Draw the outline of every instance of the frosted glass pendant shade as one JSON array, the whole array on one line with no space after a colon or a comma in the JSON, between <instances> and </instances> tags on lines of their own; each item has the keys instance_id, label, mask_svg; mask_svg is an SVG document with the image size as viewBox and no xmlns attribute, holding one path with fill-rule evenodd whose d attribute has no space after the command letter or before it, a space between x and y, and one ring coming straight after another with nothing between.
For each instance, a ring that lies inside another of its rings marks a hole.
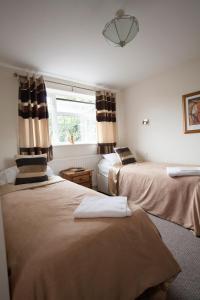
<instances>
[{"instance_id":1,"label":"frosted glass pendant shade","mask_svg":"<svg viewBox=\"0 0 200 300\"><path fill-rule=\"evenodd\" d=\"M124 15L124 12L120 10L120 11L117 12L116 17L106 24L104 29L102 33L105 38L115 46L118 46L123 47L128 43L134 39L137 34L139 30L139 24L137 20L134 16Z\"/></svg>"}]
</instances>

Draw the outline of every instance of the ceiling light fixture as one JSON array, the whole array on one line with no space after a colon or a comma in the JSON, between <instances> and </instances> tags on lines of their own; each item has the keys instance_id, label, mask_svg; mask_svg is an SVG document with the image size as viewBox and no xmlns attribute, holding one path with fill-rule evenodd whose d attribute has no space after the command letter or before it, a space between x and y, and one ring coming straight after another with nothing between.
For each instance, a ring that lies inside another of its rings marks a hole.
<instances>
[{"instance_id":1,"label":"ceiling light fixture","mask_svg":"<svg viewBox=\"0 0 200 300\"><path fill-rule=\"evenodd\" d=\"M116 14L114 19L113 19L105 25L105 27L102 33L105 38L115 46L123 47L128 43L134 39L137 34L139 30L139 25L138 21L134 16L126 15L125 15L123 10L118 10Z\"/></svg>"}]
</instances>

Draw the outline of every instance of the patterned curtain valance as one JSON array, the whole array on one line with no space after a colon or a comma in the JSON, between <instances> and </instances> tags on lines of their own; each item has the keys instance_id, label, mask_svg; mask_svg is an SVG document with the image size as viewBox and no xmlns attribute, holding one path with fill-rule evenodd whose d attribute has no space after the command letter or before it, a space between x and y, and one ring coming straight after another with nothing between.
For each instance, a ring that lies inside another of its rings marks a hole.
<instances>
[{"instance_id":1,"label":"patterned curtain valance","mask_svg":"<svg viewBox=\"0 0 200 300\"><path fill-rule=\"evenodd\" d=\"M48 117L47 96L45 84L42 76L38 78L33 77L20 77L19 84L18 116L19 122L19 153L24 154L31 155L47 153L48 160L51 160L53 157L52 146L50 141L48 121Z\"/></svg>"},{"instance_id":2,"label":"patterned curtain valance","mask_svg":"<svg viewBox=\"0 0 200 300\"><path fill-rule=\"evenodd\" d=\"M113 148L116 146L116 98L115 94L110 92L104 91L97 91L96 94L96 110L97 130L98 142L98 146L97 153L102 154L114 152Z\"/></svg>"}]
</instances>

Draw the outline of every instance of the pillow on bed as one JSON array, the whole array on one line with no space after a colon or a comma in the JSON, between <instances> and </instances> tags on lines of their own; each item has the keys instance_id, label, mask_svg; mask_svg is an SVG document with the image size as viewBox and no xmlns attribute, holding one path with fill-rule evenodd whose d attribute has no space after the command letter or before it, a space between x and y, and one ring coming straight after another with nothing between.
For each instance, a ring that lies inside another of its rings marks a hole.
<instances>
[{"instance_id":1,"label":"pillow on bed","mask_svg":"<svg viewBox=\"0 0 200 300\"><path fill-rule=\"evenodd\" d=\"M19 170L19 173L17 174L15 183L16 185L21 184L31 183L47 181L48 177L46 173L47 169L47 157L46 153L41 155L17 155L16 158L16 164Z\"/></svg>"},{"instance_id":2,"label":"pillow on bed","mask_svg":"<svg viewBox=\"0 0 200 300\"><path fill-rule=\"evenodd\" d=\"M18 168L15 166L11 167L10 167L4 170L0 171L0 185L10 184L14 184L16 179L16 177L19 172ZM50 177L54 175L54 173L51 167L48 164L46 174L49 178Z\"/></svg>"},{"instance_id":3,"label":"pillow on bed","mask_svg":"<svg viewBox=\"0 0 200 300\"><path fill-rule=\"evenodd\" d=\"M6 183L6 179L4 171L1 171L0 174L0 186L3 185L7 184Z\"/></svg>"},{"instance_id":4,"label":"pillow on bed","mask_svg":"<svg viewBox=\"0 0 200 300\"><path fill-rule=\"evenodd\" d=\"M106 154L102 155L103 157L104 158L108 161L112 163L113 164L121 162L117 154L115 153L108 153L110 154Z\"/></svg>"},{"instance_id":5,"label":"pillow on bed","mask_svg":"<svg viewBox=\"0 0 200 300\"><path fill-rule=\"evenodd\" d=\"M128 147L122 147L120 148L114 148L114 151L117 153L120 160L123 165L129 164L131 163L135 163L136 161L136 160L132 153Z\"/></svg>"},{"instance_id":6,"label":"pillow on bed","mask_svg":"<svg viewBox=\"0 0 200 300\"><path fill-rule=\"evenodd\" d=\"M0 174L0 185L8 184L11 183L15 183L16 176L18 172L18 170L16 166L11 166L13 167L10 167L6 169L1 171Z\"/></svg>"},{"instance_id":7,"label":"pillow on bed","mask_svg":"<svg viewBox=\"0 0 200 300\"><path fill-rule=\"evenodd\" d=\"M1 185L10 184L15 184L16 177L19 172L17 166L13 166L11 167L10 167L1 171L0 172L0 187ZM48 178L54 175L53 169L48 165L47 168L46 174L48 177Z\"/></svg>"},{"instance_id":8,"label":"pillow on bed","mask_svg":"<svg viewBox=\"0 0 200 300\"><path fill-rule=\"evenodd\" d=\"M48 165L47 164L47 168L46 175L49 177L54 176L54 172L52 168Z\"/></svg>"}]
</instances>

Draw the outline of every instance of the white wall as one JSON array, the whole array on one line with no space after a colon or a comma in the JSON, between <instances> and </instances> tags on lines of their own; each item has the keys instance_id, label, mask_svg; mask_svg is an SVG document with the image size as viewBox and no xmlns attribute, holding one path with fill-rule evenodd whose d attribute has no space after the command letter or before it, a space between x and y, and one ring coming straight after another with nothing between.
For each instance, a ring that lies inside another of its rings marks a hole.
<instances>
[{"instance_id":1,"label":"white wall","mask_svg":"<svg viewBox=\"0 0 200 300\"><path fill-rule=\"evenodd\" d=\"M122 95L124 103L124 132L125 136L124 144L128 144L132 150L136 152L139 158L160 162L169 162L195 164L200 164L200 133L190 134L183 134L182 109L182 95L200 90L200 60L189 62L181 66L177 67L159 75L138 83L123 91ZM145 117L150 119L150 125L146 126L142 125L142 121Z\"/></svg>"},{"instance_id":2,"label":"white wall","mask_svg":"<svg viewBox=\"0 0 200 300\"><path fill-rule=\"evenodd\" d=\"M18 84L16 78L13 77L13 72L8 69L0 67L0 170L12 164L11 160L16 153L17 149L17 108Z\"/></svg>"}]
</instances>

